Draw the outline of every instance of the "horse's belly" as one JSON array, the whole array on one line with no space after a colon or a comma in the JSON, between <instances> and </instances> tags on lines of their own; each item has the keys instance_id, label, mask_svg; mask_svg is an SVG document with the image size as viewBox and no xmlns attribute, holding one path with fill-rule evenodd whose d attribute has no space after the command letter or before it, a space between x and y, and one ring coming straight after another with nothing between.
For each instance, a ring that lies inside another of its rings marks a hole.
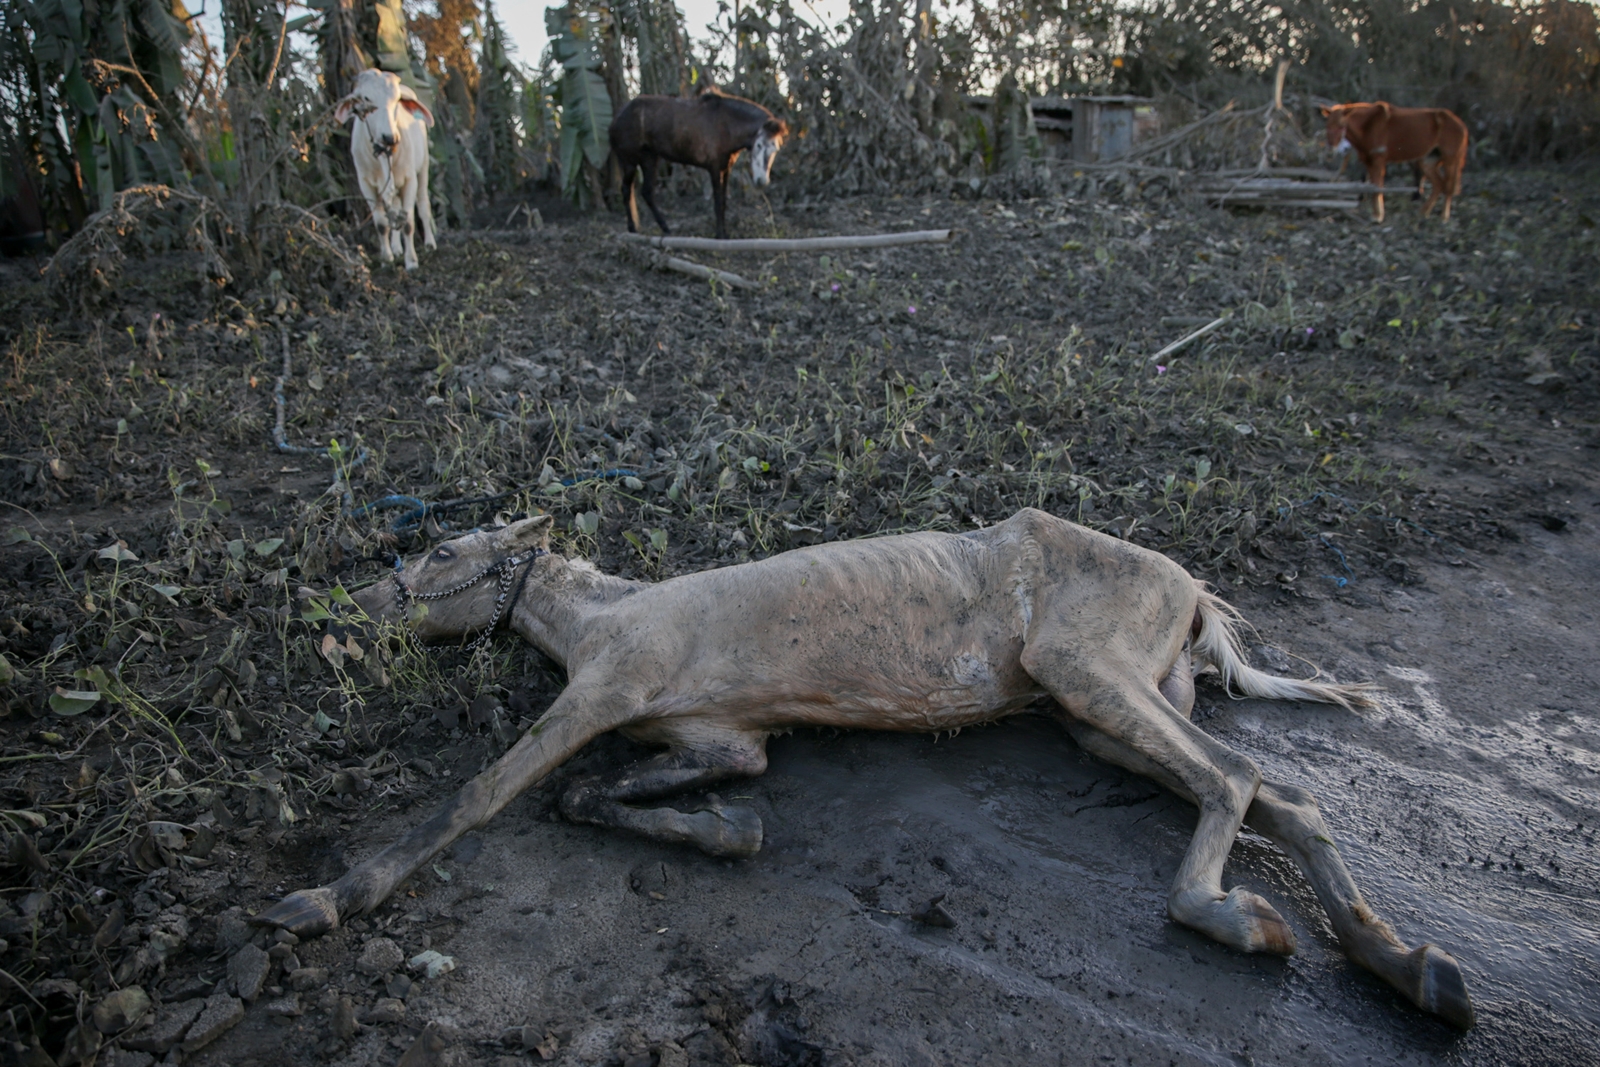
<instances>
[{"instance_id":1,"label":"horse's belly","mask_svg":"<svg viewBox=\"0 0 1600 1067\"><path fill-rule=\"evenodd\" d=\"M1015 663L998 664L980 652L959 654L925 675L910 669L897 675L873 673L849 678L814 678L805 683L768 687L759 685L719 702L767 729L782 729L798 725L936 732L992 721L1022 709L1046 692Z\"/></svg>"}]
</instances>

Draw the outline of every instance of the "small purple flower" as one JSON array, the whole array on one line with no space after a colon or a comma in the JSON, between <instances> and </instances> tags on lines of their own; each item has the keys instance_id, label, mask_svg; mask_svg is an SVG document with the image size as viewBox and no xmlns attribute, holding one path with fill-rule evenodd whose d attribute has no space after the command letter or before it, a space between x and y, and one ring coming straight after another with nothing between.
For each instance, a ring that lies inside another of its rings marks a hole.
<instances>
[{"instance_id":1,"label":"small purple flower","mask_svg":"<svg viewBox=\"0 0 1600 1067\"><path fill-rule=\"evenodd\" d=\"M1306 327L1305 332L1306 336L1309 337L1313 335L1315 331L1315 328Z\"/></svg>"},{"instance_id":2,"label":"small purple flower","mask_svg":"<svg viewBox=\"0 0 1600 1067\"><path fill-rule=\"evenodd\" d=\"M1156 368L1157 374L1160 375L1167 373L1168 367L1165 365L1157 365Z\"/></svg>"},{"instance_id":3,"label":"small purple flower","mask_svg":"<svg viewBox=\"0 0 1600 1067\"><path fill-rule=\"evenodd\" d=\"M908 306L907 313L911 315L915 314L917 310L913 304L912 306Z\"/></svg>"},{"instance_id":4,"label":"small purple flower","mask_svg":"<svg viewBox=\"0 0 1600 1067\"><path fill-rule=\"evenodd\" d=\"M837 283L833 283L830 288L832 292L836 293L840 291L840 285Z\"/></svg>"}]
</instances>

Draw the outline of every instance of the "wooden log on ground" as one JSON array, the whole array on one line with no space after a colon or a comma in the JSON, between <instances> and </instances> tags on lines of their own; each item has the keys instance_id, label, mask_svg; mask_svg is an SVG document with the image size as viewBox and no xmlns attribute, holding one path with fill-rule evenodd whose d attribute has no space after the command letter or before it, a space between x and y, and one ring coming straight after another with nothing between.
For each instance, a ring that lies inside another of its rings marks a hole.
<instances>
[{"instance_id":1,"label":"wooden log on ground","mask_svg":"<svg viewBox=\"0 0 1600 1067\"><path fill-rule=\"evenodd\" d=\"M1245 199L1293 198L1372 195L1381 191L1390 194L1410 191L1410 186L1400 185L1380 187L1363 182L1323 182L1226 180L1222 181L1203 181L1195 184L1195 191L1211 198Z\"/></svg>"},{"instance_id":2,"label":"wooden log on ground","mask_svg":"<svg viewBox=\"0 0 1600 1067\"><path fill-rule=\"evenodd\" d=\"M767 238L723 240L697 237L651 236L640 234L619 234L618 239L627 243L643 245L657 249L726 252L759 252L763 253L824 252L839 250L876 248L947 242L952 231L944 229L868 235L786 239Z\"/></svg>"}]
</instances>

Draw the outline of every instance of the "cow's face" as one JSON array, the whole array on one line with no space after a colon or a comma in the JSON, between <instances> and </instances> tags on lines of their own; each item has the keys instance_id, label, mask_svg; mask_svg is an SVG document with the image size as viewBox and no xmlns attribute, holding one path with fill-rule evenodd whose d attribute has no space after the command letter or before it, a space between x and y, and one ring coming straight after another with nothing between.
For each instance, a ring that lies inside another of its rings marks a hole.
<instances>
[{"instance_id":1,"label":"cow's face","mask_svg":"<svg viewBox=\"0 0 1600 1067\"><path fill-rule=\"evenodd\" d=\"M782 120L774 118L767 121L757 135L750 149L750 156L753 180L756 186L763 187L769 184L772 164L788 133L786 123Z\"/></svg>"},{"instance_id":2,"label":"cow's face","mask_svg":"<svg viewBox=\"0 0 1600 1067\"><path fill-rule=\"evenodd\" d=\"M1332 107L1321 107L1320 112L1326 120L1326 144L1341 155L1353 148L1348 137L1350 111L1348 105L1337 105Z\"/></svg>"},{"instance_id":3,"label":"cow's face","mask_svg":"<svg viewBox=\"0 0 1600 1067\"><path fill-rule=\"evenodd\" d=\"M358 128L357 135L365 134L370 140L374 152L380 156L392 155L398 141L401 124L400 115L405 112L421 120L425 126L433 126L433 118L428 108L419 101L414 91L400 82L399 76L370 68L358 76L349 95L339 102L335 115L336 121L342 123L354 117Z\"/></svg>"}]
</instances>

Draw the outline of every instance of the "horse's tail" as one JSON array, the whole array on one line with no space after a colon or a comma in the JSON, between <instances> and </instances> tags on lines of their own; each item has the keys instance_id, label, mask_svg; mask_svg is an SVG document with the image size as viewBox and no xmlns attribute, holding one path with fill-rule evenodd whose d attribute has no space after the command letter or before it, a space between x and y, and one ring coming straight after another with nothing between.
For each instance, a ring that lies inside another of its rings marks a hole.
<instances>
[{"instance_id":1,"label":"horse's tail","mask_svg":"<svg viewBox=\"0 0 1600 1067\"><path fill-rule=\"evenodd\" d=\"M1273 699L1303 700L1336 704L1346 708L1375 706L1374 686L1363 684L1337 684L1283 678L1254 669L1245 661L1238 629L1241 618L1236 610L1197 582L1199 597L1197 613L1199 631L1192 642L1192 655L1197 665L1208 664L1216 668L1221 675L1226 689L1250 696Z\"/></svg>"}]
</instances>

